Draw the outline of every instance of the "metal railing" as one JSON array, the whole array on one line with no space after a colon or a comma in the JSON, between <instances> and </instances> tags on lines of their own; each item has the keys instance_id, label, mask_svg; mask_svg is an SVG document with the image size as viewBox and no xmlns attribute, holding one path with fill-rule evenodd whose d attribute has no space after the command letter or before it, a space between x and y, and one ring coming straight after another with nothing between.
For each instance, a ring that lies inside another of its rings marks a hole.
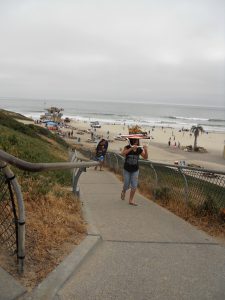
<instances>
[{"instance_id":1,"label":"metal railing","mask_svg":"<svg viewBox=\"0 0 225 300\"><path fill-rule=\"evenodd\" d=\"M207 213L219 216L220 217L223 212L223 217L224 219L225 203L225 172L210 169L196 168L185 166L173 165L143 160L139 160L140 164L139 187L143 188L148 191L148 192L154 200L170 201L171 200L179 202L181 201L199 213ZM112 152L107 152L105 159L105 164L113 171L123 176L123 171L124 157L119 154ZM94 154L89 150L81 151L88 157L93 157Z\"/></svg>"},{"instance_id":2,"label":"metal railing","mask_svg":"<svg viewBox=\"0 0 225 300\"><path fill-rule=\"evenodd\" d=\"M73 177L72 181L73 185L73 192L79 196L78 180L83 171L86 171L86 168L98 165L98 162L90 161L83 162L84 158L79 156L76 150L71 156L71 162L49 163L31 163L17 158L1 150L0 151L0 244L7 248L12 254L17 254L18 268L19 273L23 272L24 267L25 249L25 211L23 197L20 186L15 176L7 164L10 164L20 169L32 172L37 172L55 170L73 169Z\"/></svg>"}]
</instances>

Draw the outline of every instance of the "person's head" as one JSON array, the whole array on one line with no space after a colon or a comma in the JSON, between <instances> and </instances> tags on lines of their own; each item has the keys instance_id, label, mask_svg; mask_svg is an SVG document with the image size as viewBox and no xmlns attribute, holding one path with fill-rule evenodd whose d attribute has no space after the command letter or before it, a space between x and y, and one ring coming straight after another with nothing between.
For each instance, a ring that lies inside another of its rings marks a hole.
<instances>
[{"instance_id":1,"label":"person's head","mask_svg":"<svg viewBox=\"0 0 225 300\"><path fill-rule=\"evenodd\" d=\"M101 139L101 142L100 140L99 145L104 145L106 141L105 139Z\"/></svg>"},{"instance_id":2,"label":"person's head","mask_svg":"<svg viewBox=\"0 0 225 300\"><path fill-rule=\"evenodd\" d=\"M128 139L130 140L130 144L133 146L134 145L138 145L139 147L139 139Z\"/></svg>"}]
</instances>

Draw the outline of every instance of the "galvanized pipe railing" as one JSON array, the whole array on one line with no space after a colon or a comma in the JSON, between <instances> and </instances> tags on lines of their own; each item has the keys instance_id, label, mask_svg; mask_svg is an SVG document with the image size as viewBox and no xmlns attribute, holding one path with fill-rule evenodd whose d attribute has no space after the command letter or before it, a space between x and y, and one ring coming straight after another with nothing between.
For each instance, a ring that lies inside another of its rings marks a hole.
<instances>
[{"instance_id":1,"label":"galvanized pipe railing","mask_svg":"<svg viewBox=\"0 0 225 300\"><path fill-rule=\"evenodd\" d=\"M82 172L86 170L86 168L98 165L99 163L95 161L91 161L81 162L86 159L80 156L75 152L72 157L72 162L45 163L32 163L22 160L11 155L7 153L0 149L0 168L5 176L11 183L16 196L17 203L18 209L18 230L17 234L18 238L18 243L17 247L18 269L19 273L23 272L24 267L25 249L25 211L23 197L20 186L15 176L11 170L7 165L7 163L12 165L20 169L32 172L39 172L44 171L57 170L74 169L73 176L73 191L79 196L79 191L77 186L79 178Z\"/></svg>"},{"instance_id":2,"label":"galvanized pipe railing","mask_svg":"<svg viewBox=\"0 0 225 300\"><path fill-rule=\"evenodd\" d=\"M37 172L44 171L70 169L84 167L89 167L98 165L98 163L93 161L94 162L69 162L49 163L31 163L17 158L7 153L2 150L0 150L0 160L1 160L19 168L20 169L33 172Z\"/></svg>"}]
</instances>

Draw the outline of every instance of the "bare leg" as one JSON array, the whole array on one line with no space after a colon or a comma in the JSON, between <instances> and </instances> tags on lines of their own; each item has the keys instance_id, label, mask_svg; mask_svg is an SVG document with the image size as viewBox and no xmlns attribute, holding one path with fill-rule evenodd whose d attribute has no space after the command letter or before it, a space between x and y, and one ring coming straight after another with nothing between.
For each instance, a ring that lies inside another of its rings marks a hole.
<instances>
[{"instance_id":1,"label":"bare leg","mask_svg":"<svg viewBox=\"0 0 225 300\"><path fill-rule=\"evenodd\" d=\"M129 204L134 204L134 203L133 199L136 191L136 189L131 188L130 193Z\"/></svg>"}]
</instances>

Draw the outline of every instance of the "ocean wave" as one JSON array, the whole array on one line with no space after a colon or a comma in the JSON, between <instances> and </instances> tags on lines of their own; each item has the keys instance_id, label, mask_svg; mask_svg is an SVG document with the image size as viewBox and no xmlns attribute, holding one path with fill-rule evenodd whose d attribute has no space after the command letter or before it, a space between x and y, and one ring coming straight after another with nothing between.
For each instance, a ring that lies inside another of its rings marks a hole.
<instances>
[{"instance_id":1,"label":"ocean wave","mask_svg":"<svg viewBox=\"0 0 225 300\"><path fill-rule=\"evenodd\" d=\"M168 113L165 113L163 118L157 115L149 116L144 113L140 116L134 113L127 114L127 115L120 111L116 114L115 112L106 112L94 113L86 112L81 110L74 113L73 110L64 113L63 118L67 117L87 122L94 121L98 121L103 124L115 124L128 125L130 126L135 125L139 125L142 127L150 128L154 126L161 127L180 128L191 128L191 126L197 124L202 125L205 131L225 132L225 121L223 115L215 115L214 118L207 117L205 118L188 117L190 114L186 117L183 117L184 113L181 112L181 114L175 112L171 112L171 116L164 116ZM37 107L25 113L20 112L20 113L29 117L32 116L34 120L38 119L43 112ZM17 111L19 112L19 108Z\"/></svg>"},{"instance_id":2,"label":"ocean wave","mask_svg":"<svg viewBox=\"0 0 225 300\"><path fill-rule=\"evenodd\" d=\"M164 124L179 124L177 122L169 121L159 121L159 123Z\"/></svg>"},{"instance_id":3,"label":"ocean wave","mask_svg":"<svg viewBox=\"0 0 225 300\"><path fill-rule=\"evenodd\" d=\"M84 114L88 115L101 116L111 116L122 117L126 117L129 116L125 114L121 114L109 113L100 113L92 112L94 113L89 112Z\"/></svg>"},{"instance_id":4,"label":"ocean wave","mask_svg":"<svg viewBox=\"0 0 225 300\"><path fill-rule=\"evenodd\" d=\"M188 117L176 116L164 116L163 118L182 120L197 121L208 121L211 119L201 118Z\"/></svg>"},{"instance_id":5,"label":"ocean wave","mask_svg":"<svg viewBox=\"0 0 225 300\"><path fill-rule=\"evenodd\" d=\"M225 122L225 119L210 119L207 121L212 122Z\"/></svg>"},{"instance_id":6,"label":"ocean wave","mask_svg":"<svg viewBox=\"0 0 225 300\"><path fill-rule=\"evenodd\" d=\"M202 126L215 127L219 127L224 128L224 125L218 124L207 124L201 123L203 124L198 124Z\"/></svg>"}]
</instances>

